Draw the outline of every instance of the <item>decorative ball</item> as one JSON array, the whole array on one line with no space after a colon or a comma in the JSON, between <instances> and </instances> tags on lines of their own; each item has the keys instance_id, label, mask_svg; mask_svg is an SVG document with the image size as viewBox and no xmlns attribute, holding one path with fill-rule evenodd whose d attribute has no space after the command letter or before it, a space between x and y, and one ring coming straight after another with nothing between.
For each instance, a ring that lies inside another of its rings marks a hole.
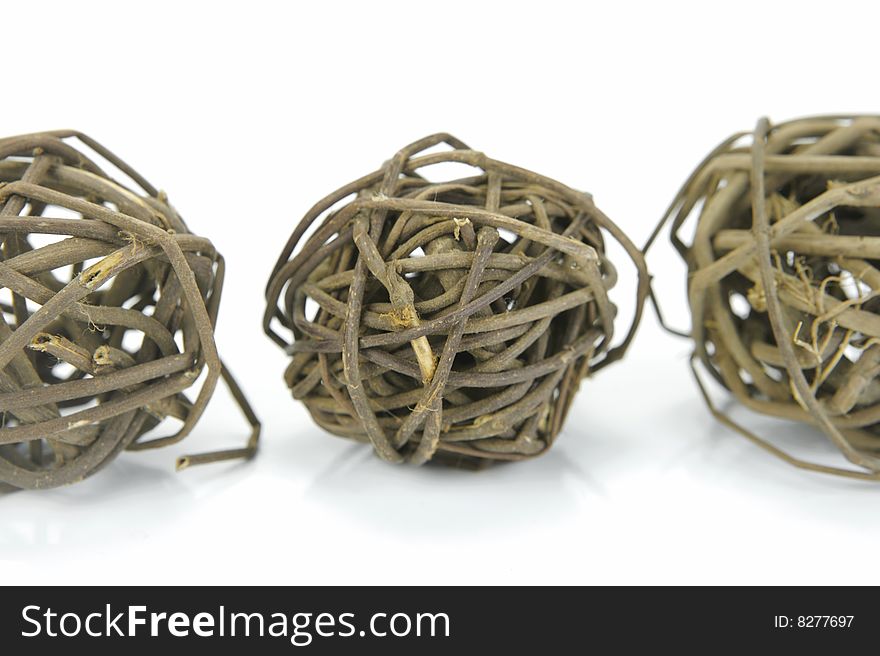
<instances>
[{"instance_id":1,"label":"decorative ball","mask_svg":"<svg viewBox=\"0 0 880 656\"><path fill-rule=\"evenodd\" d=\"M124 449L138 450L176 443L189 434L210 399L222 370L213 335L223 278L223 259L207 239L191 234L165 196L104 147L78 132L57 131L0 139L0 419L0 483L16 488L46 488L72 483L91 475ZM224 372L254 429L247 448L180 458L178 466L253 454L260 427L234 381ZM176 433L162 438L146 435L169 416L182 422ZM208 368L201 389L192 401L186 394L204 368ZM134 188L124 186L97 164L99 158L119 177L128 177Z\"/></svg>"},{"instance_id":2,"label":"decorative ball","mask_svg":"<svg viewBox=\"0 0 880 656\"><path fill-rule=\"evenodd\" d=\"M866 478L880 477L880 286L880 116L810 117L772 126L763 119L753 134L734 134L711 153L682 188L668 217L673 220L673 241L689 267L688 289L696 360L743 404L759 413L807 423L820 428L856 468L815 463L789 453L737 423L713 406L714 413L753 441L801 468ZM689 216L698 216L693 239L686 244L677 233Z\"/></svg>"},{"instance_id":3,"label":"decorative ball","mask_svg":"<svg viewBox=\"0 0 880 656\"><path fill-rule=\"evenodd\" d=\"M496 460L520 460L546 452L559 434L582 377L622 356L635 332L648 284L642 254L594 204L591 197L538 174L488 158L449 135L439 133L406 146L380 169L325 197L304 216L282 252L267 287L266 332L292 356L284 377L295 399L302 401L318 425L336 435L371 443L378 455L387 461L421 464L432 459L462 466L480 466ZM616 310L607 295L618 277L606 254L606 238L618 240L638 268L640 284L634 321L623 342L611 349ZM432 174L455 167L470 166L467 177L433 181Z\"/></svg>"}]
</instances>

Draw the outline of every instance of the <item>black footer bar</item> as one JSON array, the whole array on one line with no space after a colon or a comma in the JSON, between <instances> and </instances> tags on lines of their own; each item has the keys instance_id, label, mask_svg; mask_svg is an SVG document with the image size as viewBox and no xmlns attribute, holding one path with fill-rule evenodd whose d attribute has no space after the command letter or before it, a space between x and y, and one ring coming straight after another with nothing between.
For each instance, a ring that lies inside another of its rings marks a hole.
<instances>
[{"instance_id":1,"label":"black footer bar","mask_svg":"<svg viewBox=\"0 0 880 656\"><path fill-rule=\"evenodd\" d=\"M211 648L221 641L261 653L286 653L303 650L313 653L343 653L365 649L380 649L385 653L447 653L456 648L538 649L543 653L571 652L573 648L640 648L647 644L699 650L738 647L752 649L807 645L813 647L871 644L875 636L877 588L630 587L564 588L532 587L111 587L3 588L0 604L0 644L7 653L28 653L11 650L87 648L90 654L113 653L138 643L155 648Z\"/></svg>"}]
</instances>

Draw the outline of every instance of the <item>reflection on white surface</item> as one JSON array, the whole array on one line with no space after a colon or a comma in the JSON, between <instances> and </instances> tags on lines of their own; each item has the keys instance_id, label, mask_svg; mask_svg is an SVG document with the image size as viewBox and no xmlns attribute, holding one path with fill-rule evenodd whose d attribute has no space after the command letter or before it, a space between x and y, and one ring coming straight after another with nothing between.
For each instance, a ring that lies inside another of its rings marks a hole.
<instances>
[{"instance_id":1,"label":"reflection on white surface","mask_svg":"<svg viewBox=\"0 0 880 656\"><path fill-rule=\"evenodd\" d=\"M314 479L304 496L305 501L318 505L365 530L383 530L406 540L415 534L425 538L438 538L518 535L527 527L552 526L577 512L578 500L599 493L599 487L562 453L552 452L536 462L501 465L482 472L465 471L436 466L417 469L393 466L380 462L361 446L351 446L343 456ZM529 468L529 473L513 471L523 469L523 465Z\"/></svg>"},{"instance_id":2,"label":"reflection on white surface","mask_svg":"<svg viewBox=\"0 0 880 656\"><path fill-rule=\"evenodd\" d=\"M844 547L854 553L873 548L880 535L875 508L880 499L880 486L800 472L770 457L712 420L700 403L685 367L686 344L669 339L649 324L630 360L585 383L567 426L553 450L540 459L472 472L435 467L413 468L389 465L374 458L366 447L325 435L269 380L256 390L267 428L263 452L255 462L197 468L179 474L172 471L174 452L127 453L103 472L79 485L40 493L20 492L0 497L0 559L6 562L3 581L23 583L70 581L137 582L269 583L668 582L817 582L865 580L865 569L855 560L831 558L827 555ZM218 442L236 440L237 416L221 402L212 407L188 451L213 435ZM777 438L803 440L803 432L788 424L789 437L777 432ZM833 452L822 440L814 440L813 450ZM284 426L303 426L295 433Z\"/></svg>"}]
</instances>

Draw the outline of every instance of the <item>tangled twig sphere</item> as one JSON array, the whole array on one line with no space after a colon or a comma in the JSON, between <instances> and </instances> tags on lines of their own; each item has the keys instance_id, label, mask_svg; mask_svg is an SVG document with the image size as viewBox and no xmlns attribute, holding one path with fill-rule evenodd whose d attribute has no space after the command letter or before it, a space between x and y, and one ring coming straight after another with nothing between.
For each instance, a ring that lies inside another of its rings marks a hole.
<instances>
[{"instance_id":1,"label":"tangled twig sphere","mask_svg":"<svg viewBox=\"0 0 880 656\"><path fill-rule=\"evenodd\" d=\"M87 136L69 130L0 139L0 417L0 483L17 488L46 488L75 482L95 472L123 449L139 450L173 444L188 435L201 415L222 373L253 429L247 448L180 458L177 467L251 455L255 449L260 426L236 384L220 364L213 336L224 272L223 259L207 239L192 234L164 196L125 163ZM136 193L110 177L95 161L69 142L77 139L143 190ZM166 437L142 438L168 416L183 422L177 433ZM205 366L208 372L194 402L183 393L195 384Z\"/></svg>"},{"instance_id":2,"label":"tangled twig sphere","mask_svg":"<svg viewBox=\"0 0 880 656\"><path fill-rule=\"evenodd\" d=\"M872 479L880 478L880 207L880 116L806 118L772 126L763 119L752 135L737 133L717 147L692 175L674 201L667 218L673 220L673 242L690 267L688 290L696 359L743 404L763 414L805 422L820 428L856 468L830 466L807 461L787 452L739 424L712 405L704 387L704 395L715 415L756 443L797 466L818 471ZM699 214L692 243L685 245L678 233L686 219Z\"/></svg>"},{"instance_id":3,"label":"tangled twig sphere","mask_svg":"<svg viewBox=\"0 0 880 656\"><path fill-rule=\"evenodd\" d=\"M284 376L294 396L305 404L315 421L332 434L371 443L378 455L389 461L421 464L433 458L455 465L478 466L496 460L518 460L544 453L558 435L582 377L622 356L636 329L648 283L643 259L623 233L594 205L591 197L540 175L489 158L448 135L438 133L405 147L381 168L324 198L305 215L283 250L267 288L266 332L293 356ZM607 295L618 275L605 253L607 235L621 243L638 268L640 282L634 322L620 345L610 348L616 310ZM438 182L429 181L430 166L452 164L471 166L472 176ZM293 335L292 344L275 329L273 319Z\"/></svg>"}]
</instances>

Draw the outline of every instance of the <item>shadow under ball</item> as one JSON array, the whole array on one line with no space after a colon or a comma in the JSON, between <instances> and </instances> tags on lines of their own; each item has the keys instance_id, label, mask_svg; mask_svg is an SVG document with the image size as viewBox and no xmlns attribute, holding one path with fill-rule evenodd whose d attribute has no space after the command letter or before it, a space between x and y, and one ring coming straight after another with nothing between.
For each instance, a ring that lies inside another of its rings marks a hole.
<instances>
[{"instance_id":1,"label":"shadow under ball","mask_svg":"<svg viewBox=\"0 0 880 656\"><path fill-rule=\"evenodd\" d=\"M855 467L838 467L812 462L787 452L739 424L710 404L713 414L757 444L797 466L818 471L872 479L880 478L880 193L880 116L834 116L806 118L773 125L762 119L753 133L735 134L715 149L692 175L675 200L667 218L673 221L673 242L689 267L688 289L696 360L743 404L759 413L804 422L818 427ZM693 241L685 244L678 231L691 216L697 218Z\"/></svg>"},{"instance_id":2,"label":"shadow under ball","mask_svg":"<svg viewBox=\"0 0 880 656\"><path fill-rule=\"evenodd\" d=\"M379 456L388 461L420 464L433 460L461 466L478 466L499 460L519 460L545 453L558 435L582 378L622 356L635 332L648 284L642 255L593 202L591 197L538 174L488 158L449 135L438 133L403 148L380 169L327 196L305 215L283 250L268 285L264 328L292 356L284 377L294 397L305 404L315 421L330 433L371 444ZM621 344L611 349L616 309L607 296L618 276L604 252L608 237L620 242L637 267L640 278L637 309L632 326ZM433 165L464 164L465 177L432 181Z\"/></svg>"},{"instance_id":3,"label":"shadow under ball","mask_svg":"<svg viewBox=\"0 0 880 656\"><path fill-rule=\"evenodd\" d=\"M254 429L248 447L180 458L178 466L253 455L260 426L237 386L220 365L213 334L224 274L223 260L210 241L191 233L165 197L124 162L85 135L68 130L0 139L0 456L0 483L16 488L47 488L76 482L94 473L124 449L138 450L174 444L188 435L200 417L222 374ZM147 435L168 417L182 422L176 433L162 437ZM138 187L132 190L114 179L95 162L99 157ZM193 400L186 394L206 368L208 373Z\"/></svg>"}]
</instances>

